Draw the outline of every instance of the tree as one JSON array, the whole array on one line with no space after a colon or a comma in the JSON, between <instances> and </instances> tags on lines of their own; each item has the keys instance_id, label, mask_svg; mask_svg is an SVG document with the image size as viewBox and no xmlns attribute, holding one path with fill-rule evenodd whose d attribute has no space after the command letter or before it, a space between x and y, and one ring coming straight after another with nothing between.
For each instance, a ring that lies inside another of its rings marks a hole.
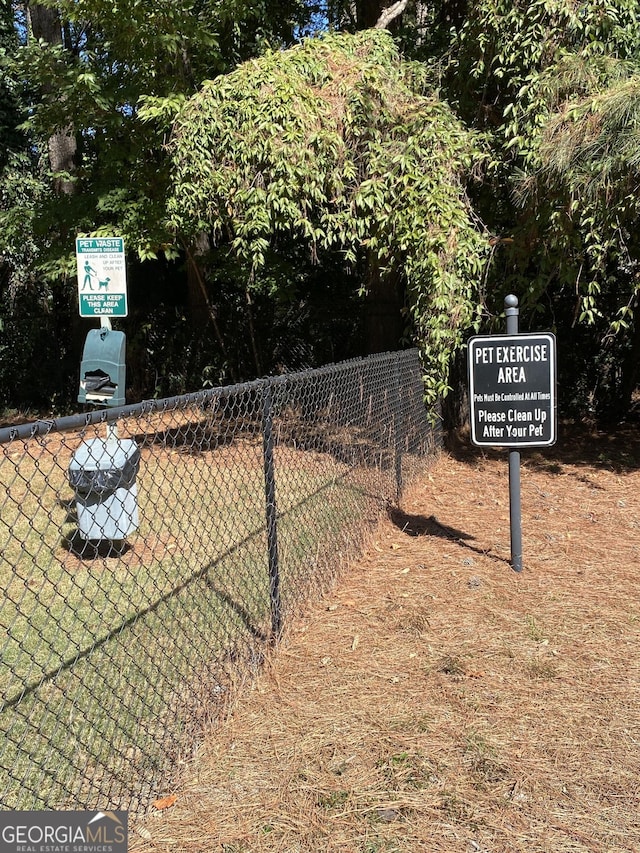
<instances>
[{"instance_id":1,"label":"tree","mask_svg":"<svg viewBox=\"0 0 640 853\"><path fill-rule=\"evenodd\" d=\"M0 4L0 401L27 407L36 400L46 406L47 392L52 390L47 378L36 385L28 379L39 358L49 360L52 367L51 373L55 372L57 362L50 346L51 334L50 289L37 286L33 269L37 248L30 227L36 205L41 198L44 186L38 174L37 164L25 135L18 127L25 118L28 94L16 69L15 60L19 47L18 31L14 26L13 8L10 2Z\"/></svg>"},{"instance_id":2,"label":"tree","mask_svg":"<svg viewBox=\"0 0 640 853\"><path fill-rule=\"evenodd\" d=\"M169 177L167 156L164 148L167 121L141 121L140 106L161 103L170 117L205 77L213 77L262 49L265 43L292 39L295 26L303 26L307 12L303 0L280 0L274 3L215 0L124 0L106 4L98 0L44 0L36 4L6 4L5 30L12 46L2 57L4 80L26 99L22 115L12 111L8 126L17 141L13 151L20 165L0 178L0 254L3 276L16 294L20 288L33 288L29 297L34 310L60 310L61 338L71 342L76 361L81 343L69 330L77 313L73 305L74 237L79 233L120 233L134 256L149 262L160 256L177 259L183 250L166 227L165 202ZM199 281L190 275L190 299L194 317L201 315ZM155 278L165 276L165 260ZM6 304L7 318L12 323L11 305ZM16 30L22 35L22 44L16 44ZM0 111L11 102L1 98Z\"/></svg>"},{"instance_id":3,"label":"tree","mask_svg":"<svg viewBox=\"0 0 640 853\"><path fill-rule=\"evenodd\" d=\"M538 198L543 194L553 196L562 234L572 232L582 259L582 280L577 284L574 320L590 324L599 335L601 368L590 391L593 405L605 405L610 416L620 416L629 410L640 375L640 241L636 227L640 209L640 152L638 133L640 122L640 66L607 57L600 63L586 65L581 57L570 56L564 59L563 78L572 82L562 87L561 101L542 129L538 149L540 166L521 188L528 208L539 207Z\"/></svg>"},{"instance_id":4,"label":"tree","mask_svg":"<svg viewBox=\"0 0 640 853\"><path fill-rule=\"evenodd\" d=\"M10 0L3 0L0 4L0 69L3 73L0 77L0 171L6 167L10 153L14 153L22 147L22 140L21 135L17 130L21 115L19 85L9 67L12 59L16 52L18 43L13 24L13 13Z\"/></svg>"},{"instance_id":5,"label":"tree","mask_svg":"<svg viewBox=\"0 0 640 853\"><path fill-rule=\"evenodd\" d=\"M611 411L617 397L625 409L637 384L639 247L636 238L635 86L640 44L637 0L442 0L434 5L412 0L182 0L42 0L37 4L13 3L17 29L6 0L0 20L0 136L0 265L4 328L46 328L54 318L68 351L73 350L73 239L78 232L119 232L138 256L132 275L145 318L129 318L133 354L149 353L148 375L162 372L157 360L163 351L172 393L196 382L223 380L272 369L287 347L275 341L270 329L284 330L295 303L310 314L314 291L334 303L338 293L363 291L369 349L395 347L404 326L425 348L431 395L446 387L449 357L480 320L492 329L509 290L520 295L522 327L551 327L559 333L561 380L574 391L575 410ZM304 42L315 30L346 31ZM32 307L13 314L18 295ZM7 389L18 384L1 368ZM335 352L328 341L316 353Z\"/></svg>"},{"instance_id":6,"label":"tree","mask_svg":"<svg viewBox=\"0 0 640 853\"><path fill-rule=\"evenodd\" d=\"M555 152L560 156L558 115L571 115L590 104L593 97L629 74L629 65L637 62L640 39L640 21L635 0L575 4L568 0L506 1L470 0L465 21L455 33L443 82L447 98L470 125L484 132L493 152L495 170L473 199L475 206L494 236L491 271L487 281L487 305L490 313L500 313L504 294L511 289L520 295L526 323L550 325L559 332L561 372L565 387L575 389L571 400L577 411L612 411L612 401L621 394L621 376L618 364L627 361L633 348L631 326L625 328L636 300L635 267L636 250L628 227L636 202L627 196L629 172L612 172L603 147L583 161L592 183L609 192L586 193L577 162L562 175L551 166ZM614 183L627 201L629 216L609 204ZM631 377L627 375L624 396L628 403Z\"/></svg>"},{"instance_id":7,"label":"tree","mask_svg":"<svg viewBox=\"0 0 640 853\"><path fill-rule=\"evenodd\" d=\"M53 177L53 186L56 193L71 194L74 188L72 177L75 168L75 159L77 151L77 144L74 127L71 125L55 127L47 140L47 155L49 168ZM55 55L64 45L62 22L57 8L52 5L30 3L25 6L26 27L29 38L43 49L50 49ZM42 81L42 88L48 100L56 99L59 94L55 88L55 78Z\"/></svg>"},{"instance_id":8,"label":"tree","mask_svg":"<svg viewBox=\"0 0 640 853\"><path fill-rule=\"evenodd\" d=\"M350 267L362 266L362 289L374 286L377 278L402 280L407 297L407 308L424 351L429 400L446 390L450 355L460 343L463 331L473 323L477 289L488 245L465 197L465 181L484 158L477 141L435 95L422 94L420 69L402 61L389 33L370 29L354 36L343 34L312 39L285 52L272 52L208 83L185 106L176 120L172 139L173 191L168 205L174 226L182 234L210 233L213 244L227 247L244 267L249 288L259 290L265 269L282 240L296 239L314 258L321 252L339 252Z\"/></svg>"}]
</instances>

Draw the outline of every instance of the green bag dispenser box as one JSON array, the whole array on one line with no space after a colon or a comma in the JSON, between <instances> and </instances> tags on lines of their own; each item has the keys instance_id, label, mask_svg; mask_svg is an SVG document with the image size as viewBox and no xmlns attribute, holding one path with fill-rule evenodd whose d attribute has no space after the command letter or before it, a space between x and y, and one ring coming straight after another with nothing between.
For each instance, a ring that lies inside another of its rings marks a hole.
<instances>
[{"instance_id":1,"label":"green bag dispenser box","mask_svg":"<svg viewBox=\"0 0 640 853\"><path fill-rule=\"evenodd\" d=\"M125 360L126 340L124 332L103 328L90 330L86 338L80 372L80 388L77 402L115 407L125 405L125 379L126 371Z\"/></svg>"}]
</instances>

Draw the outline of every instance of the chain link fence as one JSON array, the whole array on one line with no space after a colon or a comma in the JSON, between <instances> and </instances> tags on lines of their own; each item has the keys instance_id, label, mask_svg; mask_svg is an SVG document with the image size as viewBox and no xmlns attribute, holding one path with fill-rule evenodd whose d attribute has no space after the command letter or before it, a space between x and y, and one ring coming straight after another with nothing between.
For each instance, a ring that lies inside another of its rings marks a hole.
<instances>
[{"instance_id":1,"label":"chain link fence","mask_svg":"<svg viewBox=\"0 0 640 853\"><path fill-rule=\"evenodd\" d=\"M179 397L0 430L0 571L4 592L0 605L2 659L0 729L0 806L5 809L120 808L142 810L170 784L171 775L245 680L256 673L267 645L276 641L304 599L328 587L340 567L355 556L387 505L398 501L405 482L421 473L439 440L426 419L417 351L406 351Z\"/></svg>"}]
</instances>

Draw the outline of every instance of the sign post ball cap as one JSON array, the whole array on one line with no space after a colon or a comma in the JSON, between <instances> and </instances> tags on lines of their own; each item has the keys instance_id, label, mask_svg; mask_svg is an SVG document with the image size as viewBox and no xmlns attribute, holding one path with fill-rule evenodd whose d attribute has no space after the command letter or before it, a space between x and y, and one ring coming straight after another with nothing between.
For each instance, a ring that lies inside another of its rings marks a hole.
<instances>
[{"instance_id":1,"label":"sign post ball cap","mask_svg":"<svg viewBox=\"0 0 640 853\"><path fill-rule=\"evenodd\" d=\"M505 297L504 304L505 308L518 308L518 297L512 294L510 294Z\"/></svg>"}]
</instances>

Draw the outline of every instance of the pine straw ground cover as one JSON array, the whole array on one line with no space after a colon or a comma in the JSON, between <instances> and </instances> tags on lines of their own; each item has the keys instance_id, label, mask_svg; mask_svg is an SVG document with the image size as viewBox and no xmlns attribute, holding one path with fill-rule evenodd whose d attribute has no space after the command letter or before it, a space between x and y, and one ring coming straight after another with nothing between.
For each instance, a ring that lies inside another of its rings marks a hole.
<instances>
[{"instance_id":1,"label":"pine straw ground cover","mask_svg":"<svg viewBox=\"0 0 640 853\"><path fill-rule=\"evenodd\" d=\"M299 853L306 851L416 851L592 853L640 851L640 444L637 428L612 437L565 438L553 451L523 454L522 485L524 572L517 574L510 569L507 455L465 450L442 454L422 481L407 494L401 510L391 512L363 559L349 567L324 601L312 604L273 654L253 688L243 693L183 773L181 783L163 805L174 804L133 821L130 848L134 853L236 851Z\"/></svg>"}]
</instances>

